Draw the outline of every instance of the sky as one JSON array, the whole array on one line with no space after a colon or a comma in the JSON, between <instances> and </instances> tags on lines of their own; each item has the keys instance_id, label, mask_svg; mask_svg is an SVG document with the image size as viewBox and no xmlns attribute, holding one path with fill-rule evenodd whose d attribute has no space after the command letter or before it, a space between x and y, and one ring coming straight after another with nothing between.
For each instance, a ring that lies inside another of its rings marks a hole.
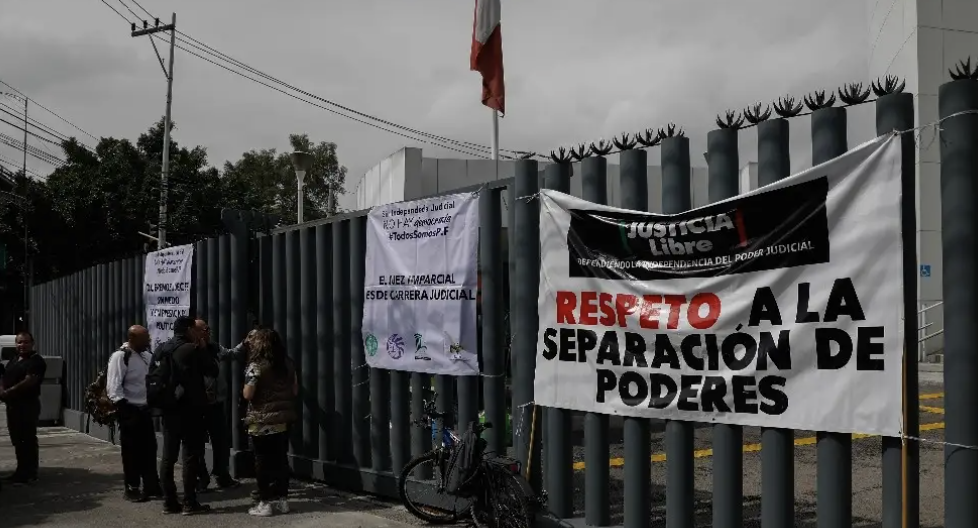
<instances>
[{"instance_id":1,"label":"sky","mask_svg":"<svg viewBox=\"0 0 978 528\"><path fill-rule=\"evenodd\" d=\"M600 0L502 0L502 31L507 90L507 114L500 122L501 148L539 152L675 122L691 137L694 164L702 164L706 133L715 127L715 114L790 94L799 98L816 89L834 89L845 82L866 82L870 38L865 5L855 0ZM140 5L166 22L175 10L180 31L245 64L313 94L373 116L443 137L489 145L491 114L480 102L480 78L469 69L473 0L138 0ZM131 37L129 25L100 0L0 0L0 79L94 136L136 137L164 114L166 81L149 39ZM402 146L421 146L426 157L468 157L370 127L295 100L177 49L173 101L174 139L183 146L205 146L211 164L218 167L254 148L288 149L289 133L308 133L313 140L336 142L340 162L348 168L347 188L352 191L363 173ZM805 169L811 160L805 118L792 120L792 168ZM850 113L850 146L872 137L872 109L861 106ZM53 115L35 108L30 115L61 133L95 144L94 140ZM148 18L132 0L104 0L130 19L136 19L126 8ZM741 162L752 160L756 143L752 133L742 133ZM0 157L20 164L20 151L0 144ZM29 157L28 168L44 175L54 168ZM0 122L1 132L20 139L22 132ZM341 205L353 203L352 192L340 200ZM0 97L0 102L14 106L22 104Z\"/></svg>"}]
</instances>

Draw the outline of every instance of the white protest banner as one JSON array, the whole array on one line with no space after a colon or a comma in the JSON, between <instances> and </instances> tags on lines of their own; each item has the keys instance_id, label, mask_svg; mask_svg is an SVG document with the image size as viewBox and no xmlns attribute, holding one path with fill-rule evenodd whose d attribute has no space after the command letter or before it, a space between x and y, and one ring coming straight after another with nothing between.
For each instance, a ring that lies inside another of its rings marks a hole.
<instances>
[{"instance_id":1,"label":"white protest banner","mask_svg":"<svg viewBox=\"0 0 978 528\"><path fill-rule=\"evenodd\" d=\"M537 405L615 415L847 433L859 432L892 436L901 435L902 306L901 157L899 136L885 136L867 143L834 160L749 193L678 215L660 215L601 206L553 191L542 191L540 236L542 261L539 300L540 324L534 400Z\"/></svg>"},{"instance_id":2,"label":"white protest banner","mask_svg":"<svg viewBox=\"0 0 978 528\"><path fill-rule=\"evenodd\" d=\"M367 222L365 270L365 299L362 326L362 337L368 365L375 368L449 375L478 375L476 303L479 223L477 194L457 194L422 200L378 206L370 211Z\"/></svg>"},{"instance_id":3,"label":"white protest banner","mask_svg":"<svg viewBox=\"0 0 978 528\"><path fill-rule=\"evenodd\" d=\"M193 245L175 246L149 253L146 257L144 277L144 301L147 317L147 326L151 336L153 349L173 336L173 324L178 316L190 314L193 255Z\"/></svg>"}]
</instances>

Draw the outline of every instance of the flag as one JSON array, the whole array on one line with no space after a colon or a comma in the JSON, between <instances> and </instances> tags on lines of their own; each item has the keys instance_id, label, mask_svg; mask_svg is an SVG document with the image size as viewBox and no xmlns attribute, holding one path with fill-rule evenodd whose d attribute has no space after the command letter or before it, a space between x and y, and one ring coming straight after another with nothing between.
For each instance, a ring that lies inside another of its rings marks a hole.
<instances>
[{"instance_id":1,"label":"flag","mask_svg":"<svg viewBox=\"0 0 978 528\"><path fill-rule=\"evenodd\" d=\"M501 114L505 114L505 95L500 20L501 7L500 0L475 0L475 7L473 33L470 61L470 70L479 72L482 77L482 102L485 106L495 109Z\"/></svg>"}]
</instances>

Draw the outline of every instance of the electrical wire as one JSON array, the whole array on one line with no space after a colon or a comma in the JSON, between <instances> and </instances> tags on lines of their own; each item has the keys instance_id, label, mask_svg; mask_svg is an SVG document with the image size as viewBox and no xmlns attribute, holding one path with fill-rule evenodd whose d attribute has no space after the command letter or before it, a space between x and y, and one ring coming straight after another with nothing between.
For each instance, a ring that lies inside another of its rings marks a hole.
<instances>
[{"instance_id":1,"label":"electrical wire","mask_svg":"<svg viewBox=\"0 0 978 528\"><path fill-rule=\"evenodd\" d=\"M289 96L340 116L409 139L444 148L465 154L486 158L490 148L477 143L456 140L401 125L351 108L321 97L271 76L208 45L177 29L177 48L247 79L285 94ZM229 67L220 62L229 64L246 72L321 103L317 104L294 95ZM136 2L132 2L153 19L158 18ZM209 59L178 44L183 44L215 59ZM169 40L152 34L162 42L169 43ZM115 10L128 24L133 22ZM501 152L509 152L517 156L521 153L504 149ZM513 158L509 154L500 157ZM125 5L124 0L119 1Z\"/></svg>"},{"instance_id":2,"label":"electrical wire","mask_svg":"<svg viewBox=\"0 0 978 528\"><path fill-rule=\"evenodd\" d=\"M52 166L60 167L66 164L64 160L43 151L31 145L26 145L27 154L37 159ZM4 144L8 146L22 151L26 148L23 142L0 132L0 143Z\"/></svg>"},{"instance_id":3,"label":"electrical wire","mask_svg":"<svg viewBox=\"0 0 978 528\"><path fill-rule=\"evenodd\" d=\"M23 166L0 154L0 162L9 167L16 172L20 172L24 170ZM27 173L38 178L44 178L39 174L28 167Z\"/></svg>"},{"instance_id":4,"label":"electrical wire","mask_svg":"<svg viewBox=\"0 0 978 528\"><path fill-rule=\"evenodd\" d=\"M28 121L29 125L50 136L56 139L59 145L64 141L69 141L72 139L81 146L91 152L95 152L94 148L76 138L72 138L43 123L32 117L28 116ZM6 113L18 121L23 121L23 110L15 108L0 100L0 112Z\"/></svg>"},{"instance_id":5,"label":"electrical wire","mask_svg":"<svg viewBox=\"0 0 978 528\"><path fill-rule=\"evenodd\" d=\"M99 138L85 130L48 108L38 102L34 99L28 97L22 92L16 88L0 79L0 83L25 98L29 99L32 104L49 113L60 120L93 139L98 142Z\"/></svg>"},{"instance_id":6,"label":"electrical wire","mask_svg":"<svg viewBox=\"0 0 978 528\"><path fill-rule=\"evenodd\" d=\"M60 142L52 140L48 138L39 135L33 132L27 131L27 134L47 143L60 147ZM21 127L2 118L0 118L0 122L24 133L25 129ZM1 108L0 111L4 111Z\"/></svg>"}]
</instances>

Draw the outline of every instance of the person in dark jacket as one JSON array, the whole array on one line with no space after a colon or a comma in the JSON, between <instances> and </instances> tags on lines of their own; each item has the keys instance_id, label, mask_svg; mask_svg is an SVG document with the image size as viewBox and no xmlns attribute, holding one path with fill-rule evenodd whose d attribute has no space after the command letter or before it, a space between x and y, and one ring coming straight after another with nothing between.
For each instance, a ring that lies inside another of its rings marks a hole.
<instances>
[{"instance_id":1,"label":"person in dark jacket","mask_svg":"<svg viewBox=\"0 0 978 528\"><path fill-rule=\"evenodd\" d=\"M249 402L245 421L253 446L259 502L249 510L249 514L266 518L277 512L286 513L290 510L287 501L289 478L288 448L289 444L289 426L297 419L295 400L298 393L298 383L293 363L287 356L280 334L270 329L258 329L249 334L245 342L249 355L249 363L246 369L243 397Z\"/></svg>"},{"instance_id":2,"label":"person in dark jacket","mask_svg":"<svg viewBox=\"0 0 978 528\"><path fill-rule=\"evenodd\" d=\"M163 457L160 463L160 477L165 498L164 513L179 513L189 515L209 512L211 507L199 503L197 495L197 484L200 466L204 459L206 431L205 416L208 401L205 386L205 378L218 376L217 366L207 360L206 356L198 347L199 337L194 317L180 316L174 323L174 337L160 346L160 350L154 353L154 360L162 354L172 354L173 375L177 400L173 408L163 410ZM178 502L174 476L174 467L183 446L182 467L183 503Z\"/></svg>"},{"instance_id":3,"label":"person in dark jacket","mask_svg":"<svg viewBox=\"0 0 978 528\"><path fill-rule=\"evenodd\" d=\"M34 349L33 335L25 330L16 335L17 358L10 361L0 381L0 400L6 404L7 425L11 442L14 447L17 465L15 472L6 479L17 485L30 484L37 480L39 464L39 450L37 432L40 410L40 386L46 371L46 362Z\"/></svg>"},{"instance_id":4,"label":"person in dark jacket","mask_svg":"<svg viewBox=\"0 0 978 528\"><path fill-rule=\"evenodd\" d=\"M228 398L228 385L225 376L219 375L215 378L205 377L205 384L208 400L208 405L205 415L205 423L211 447L213 463L213 473L218 489L234 488L240 483L232 477L229 470L230 452L230 429L226 409ZM197 319L195 323L197 327L201 346L208 360L219 368L220 363L244 357L242 344L232 348L226 348L211 339L210 327L204 319ZM207 492L211 480L205 460L200 465L197 487L199 492Z\"/></svg>"}]
</instances>

